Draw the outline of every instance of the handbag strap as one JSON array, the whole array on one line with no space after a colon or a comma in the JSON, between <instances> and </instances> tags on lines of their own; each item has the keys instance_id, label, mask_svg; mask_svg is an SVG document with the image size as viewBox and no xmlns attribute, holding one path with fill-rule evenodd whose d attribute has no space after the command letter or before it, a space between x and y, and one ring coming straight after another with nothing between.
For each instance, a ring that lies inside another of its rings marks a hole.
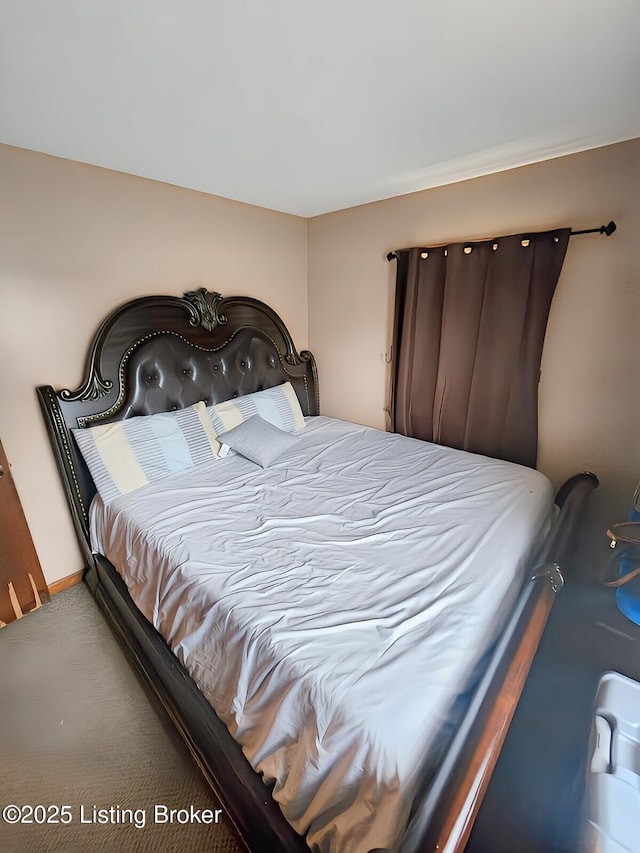
<instances>
[{"instance_id":1,"label":"handbag strap","mask_svg":"<svg viewBox=\"0 0 640 853\"><path fill-rule=\"evenodd\" d=\"M610 548L614 550L619 542L628 545L640 545L640 522L621 522L613 525L607 532L607 536L611 539ZM610 588L616 588L621 587L640 575L640 565L634 569L619 577L614 580L601 580L603 585Z\"/></svg>"},{"instance_id":2,"label":"handbag strap","mask_svg":"<svg viewBox=\"0 0 640 853\"><path fill-rule=\"evenodd\" d=\"M602 582L604 586L611 588L616 588L621 587L640 575L640 566L633 570L617 578L617 579L608 581L604 580Z\"/></svg>"},{"instance_id":3,"label":"handbag strap","mask_svg":"<svg viewBox=\"0 0 640 853\"><path fill-rule=\"evenodd\" d=\"M614 524L611 528L607 530L607 535L611 540L610 546L612 549L616 547L617 542L621 542L627 544L631 544L640 545L640 522L636 521L628 521Z\"/></svg>"}]
</instances>

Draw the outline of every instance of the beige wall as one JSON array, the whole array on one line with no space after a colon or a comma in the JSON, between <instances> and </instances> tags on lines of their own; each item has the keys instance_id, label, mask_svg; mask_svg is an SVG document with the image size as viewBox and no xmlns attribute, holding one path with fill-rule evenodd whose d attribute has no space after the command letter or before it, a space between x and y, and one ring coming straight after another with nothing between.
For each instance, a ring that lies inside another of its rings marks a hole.
<instances>
[{"instance_id":1,"label":"beige wall","mask_svg":"<svg viewBox=\"0 0 640 853\"><path fill-rule=\"evenodd\" d=\"M323 413L380 427L384 425L388 370L380 357L389 350L395 265L386 262L385 254L394 248L442 243L571 225L574 229L599 226L614 218L619 229L613 237L587 236L572 238L552 309L545 345L540 393L540 466L557 484L573 472L591 468L603 481L592 511L595 524L623 513L640 473L640 157L640 139L534 165L321 216L309 221L309 344L318 361Z\"/></svg>"},{"instance_id":2,"label":"beige wall","mask_svg":"<svg viewBox=\"0 0 640 853\"><path fill-rule=\"evenodd\" d=\"M87 344L98 322L117 304L135 296L156 293L177 294L200 285L225 294L246 294L266 300L284 317L299 348L307 346L307 225L305 220L158 183L0 145L0 437L5 448L48 583L80 570L81 561L34 390L39 383L72 388L80 383Z\"/></svg>"}]
</instances>

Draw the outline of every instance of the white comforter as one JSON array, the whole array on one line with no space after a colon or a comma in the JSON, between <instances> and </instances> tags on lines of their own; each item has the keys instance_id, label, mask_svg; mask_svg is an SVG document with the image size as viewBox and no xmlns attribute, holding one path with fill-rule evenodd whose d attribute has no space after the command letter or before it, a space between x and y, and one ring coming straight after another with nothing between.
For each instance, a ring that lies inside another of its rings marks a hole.
<instances>
[{"instance_id":1,"label":"white comforter","mask_svg":"<svg viewBox=\"0 0 640 853\"><path fill-rule=\"evenodd\" d=\"M550 481L534 470L323 417L309 419L296 448L265 471L236 454L199 470L173 476L118 499L106 508L97 499L91 513L94 546L117 566L139 608L164 636L266 782L275 782L274 794L289 822L318 850L352 853L393 845L406 821L421 761L455 699L495 635L515 595L534 542L549 522L553 496Z\"/></svg>"}]
</instances>

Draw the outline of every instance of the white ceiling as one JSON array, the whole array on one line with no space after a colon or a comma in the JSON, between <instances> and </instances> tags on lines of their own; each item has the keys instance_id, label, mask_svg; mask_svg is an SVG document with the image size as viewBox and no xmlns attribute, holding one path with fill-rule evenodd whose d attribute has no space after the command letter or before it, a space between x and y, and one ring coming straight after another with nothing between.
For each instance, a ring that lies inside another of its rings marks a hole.
<instances>
[{"instance_id":1,"label":"white ceiling","mask_svg":"<svg viewBox=\"0 0 640 853\"><path fill-rule=\"evenodd\" d=\"M6 143L207 192L305 217L640 136L640 0L379 0L0 0L0 140Z\"/></svg>"}]
</instances>

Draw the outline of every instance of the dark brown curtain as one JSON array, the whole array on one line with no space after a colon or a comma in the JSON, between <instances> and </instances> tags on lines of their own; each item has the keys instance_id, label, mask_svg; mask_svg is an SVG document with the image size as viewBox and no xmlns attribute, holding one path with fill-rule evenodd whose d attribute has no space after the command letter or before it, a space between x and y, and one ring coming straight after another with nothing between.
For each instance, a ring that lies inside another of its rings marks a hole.
<instances>
[{"instance_id":1,"label":"dark brown curtain","mask_svg":"<svg viewBox=\"0 0 640 853\"><path fill-rule=\"evenodd\" d=\"M403 434L535 467L537 455L538 389L541 356L548 314L567 248L570 229L558 231L507 236L474 243L460 243L434 249L414 248L397 252L397 274L394 329L394 369L392 385L392 429Z\"/></svg>"}]
</instances>

